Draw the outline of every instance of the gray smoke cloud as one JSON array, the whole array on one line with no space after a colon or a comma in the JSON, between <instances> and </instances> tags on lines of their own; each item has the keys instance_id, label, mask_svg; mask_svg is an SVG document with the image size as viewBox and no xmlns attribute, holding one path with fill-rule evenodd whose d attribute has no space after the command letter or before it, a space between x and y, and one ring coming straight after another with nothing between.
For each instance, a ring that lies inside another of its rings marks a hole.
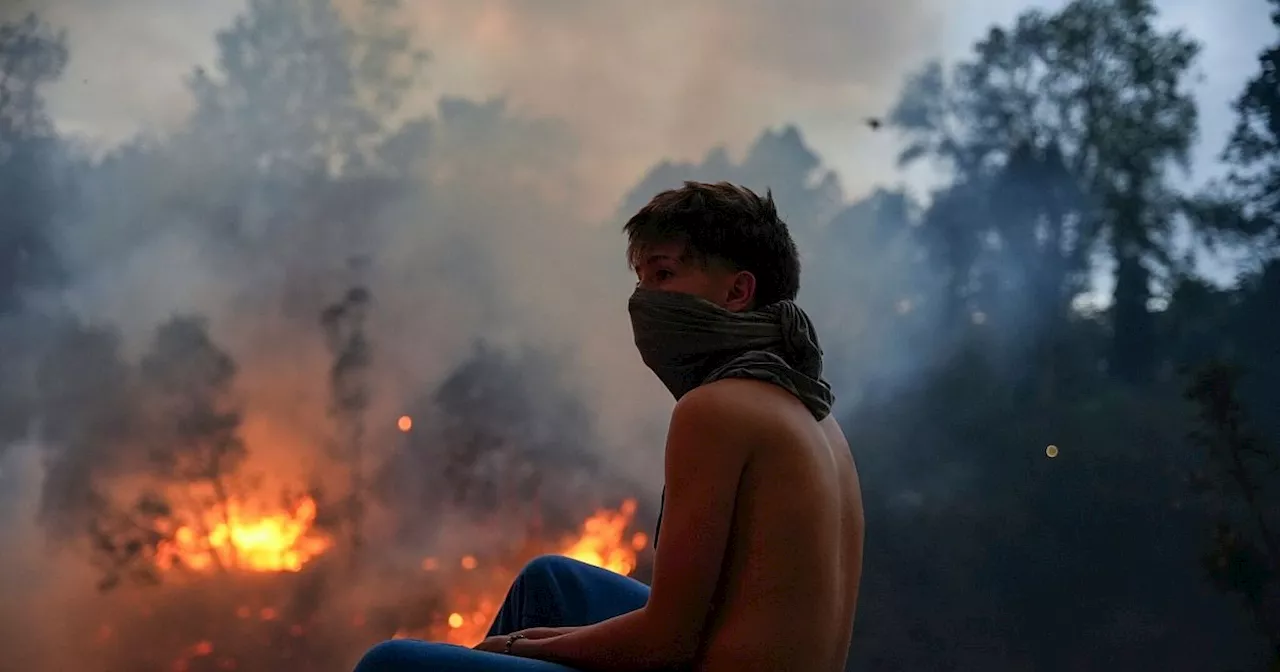
<instances>
[{"instance_id":1,"label":"gray smoke cloud","mask_svg":"<svg viewBox=\"0 0 1280 672\"><path fill-rule=\"evenodd\" d=\"M652 163L663 158L694 160L714 144L742 149L766 126L795 121L834 151L852 155L842 166L844 180L871 184L893 154L890 144L858 133L864 118L890 105L902 74L934 52L951 19L974 13L936 0L912 0L902 3L762 0L700 3L555 2L428 0L406 4L404 22L435 58L414 102L419 111L430 109L442 94L479 99L503 95L520 114L561 119L571 127L583 150L574 158L574 169L591 187L574 199L597 219L611 212L623 191ZM77 46L64 81L51 92L51 108L65 128L97 136L99 145L117 141L138 131L170 128L181 121L192 105L180 82L193 64L212 65L217 55L211 35L245 7L241 0L188 6L150 0L115 0L101 4L76 0L19 0L8 8L13 15L34 8L67 30Z\"/></svg>"},{"instance_id":2,"label":"gray smoke cloud","mask_svg":"<svg viewBox=\"0 0 1280 672\"><path fill-rule=\"evenodd\" d=\"M308 1L294 3L314 23L314 61L294 72L261 67L261 58L218 59L232 45L270 51L288 43L292 24L273 15L271 2L246 5L266 17L243 32L228 5L187 12L168 3L27 3L51 25L67 28L72 61L48 101L61 135L94 157L60 215L55 242L69 283L28 297L33 313L48 316L23 326L24 342L38 361L11 374L34 389L26 414L5 425L6 536L25 549L46 549L43 533L56 528L73 536L103 496L124 507L145 492L137 482L172 419L143 394L157 380L185 380L183 348L235 362L229 379L249 473L261 478L264 493L316 484L331 493L349 485L333 460L335 435L355 434L393 474L369 473L384 509L367 530L396 579L366 581L330 591L306 585L287 592L301 615L399 604L406 566L411 572L424 553L483 552L518 538L524 519L484 518L496 490L486 476L515 480L514 491L537 501L553 532L600 502L636 496L643 529L660 482L663 424L672 400L635 356L624 306L631 286L618 225L634 203L623 197L661 157L700 160L714 144L742 145L795 110L889 93L895 67L872 67L908 58L914 15L850 11L835 3L785 15L782 3L706 7L590 8L566 3L412 4L392 21L433 53L421 85L366 133L367 119L350 105L339 35L348 27L363 28L374 4L344 3L345 28ZM830 179L812 190L806 183L820 163L793 131L770 136L716 179L738 179L774 189L811 240L844 199ZM367 385L362 427L334 418L330 385L335 360L318 322L322 311L357 285L372 296L365 330L373 357L354 385ZM40 603L48 624L86 604L98 575L72 552L58 569L58 591L25 584L23 605ZM54 645L98 628L87 615L12 641L33 669L63 669ZM328 155L373 156L373 169L336 180L308 162L334 129L360 147L325 147ZM213 608L226 600L174 589L147 597L150 609ZM38 566L37 555L6 554L5 591ZM186 314L180 348L164 357L157 330ZM125 628L143 623L118 601L98 603ZM400 414L412 414L422 428L402 439L394 426ZM455 489L468 508L432 507L446 488ZM653 173L641 189L656 191L680 175ZM839 34L867 30L869 39L849 45ZM460 476L441 468L457 462L467 466ZM19 611L5 610L5 624L22 620ZM171 635L195 630L174 622Z\"/></svg>"},{"instance_id":3,"label":"gray smoke cloud","mask_svg":"<svg viewBox=\"0 0 1280 672\"><path fill-rule=\"evenodd\" d=\"M281 115L269 95L259 108L198 120L190 81L197 66L221 82L215 33L231 24L249 3L176 3L157 0L30 0L5 5L0 20L32 10L68 32L72 58L62 80L47 93L60 132L109 160L96 168L74 220L61 230L57 246L72 275L66 290L30 297L34 304L120 333L120 357L135 363L150 350L156 328L182 313L206 317L211 339L234 358L252 467L278 485L304 483L316 476L332 437L328 375L333 362L316 321L320 310L358 283L371 290L368 444L397 447L396 418L406 412L427 423L440 384L496 409L487 437L499 443L537 434L535 445L568 473L572 462L600 464L619 493L650 500L658 491L667 394L635 356L624 306L632 280L625 270L619 221L654 192L688 179L731 179L774 191L808 259L804 299L821 321L836 383L856 383L871 358L900 380L927 358L928 351L874 340L881 315L903 309L892 288L924 292L907 277L912 264L865 225L908 203L884 193L832 222L852 197L887 179L894 142L866 130L863 119L884 110L898 94L903 74L935 51L948 19L964 11L941 1L719 0L707 3L423 0L407 4L394 18L432 57L384 137L371 138L396 176L326 191L301 178L256 184L249 156L308 120L304 111ZM0 456L0 528L6 538L3 594L20 585L41 622L77 609L93 576L81 565L57 569L60 593L29 579L42 564L36 515L47 498L37 486L47 475L32 432ZM491 523L480 543L472 517L414 509L423 493L388 489L406 521L440 529L439 542L452 550L509 540L509 529ZM17 644L40 653L28 669L70 669L55 644L83 634L80 621ZM396 488L422 488L434 466L433 442L476 431L405 439L422 450ZM91 360L66 364L90 395L102 396L104 372ZM477 339L510 355L504 368L474 367ZM404 573L352 588L378 597L403 591ZM549 473L553 497L570 498L593 489ZM0 632L18 633L23 615L0 609ZM414 566L417 548L407 545L386 552ZM345 0L339 3L354 22L368 5ZM537 401L498 405L504 393ZM525 366L523 351L551 354ZM345 608L355 599L346 592L330 599ZM69 392L64 406L74 415L79 397ZM72 486L85 474L73 469L62 476ZM796 121L808 142L795 129L761 130ZM488 385L466 385L472 371ZM509 414L551 417L547 424ZM842 394L842 412L857 399Z\"/></svg>"},{"instance_id":4,"label":"gray smoke cloud","mask_svg":"<svg viewBox=\"0 0 1280 672\"><path fill-rule=\"evenodd\" d=\"M429 115L437 119L416 171L436 186L384 208L383 239L360 241L379 257L376 272L394 280L380 292L379 317L397 337L383 340L384 355L413 376L443 376L457 348L482 331L490 339L531 340L577 349L593 374L584 376L606 427L646 427L651 440L665 398L631 353L623 300L628 287L615 228L623 195L659 158L697 160L714 145L741 151L766 126L807 117L826 133L862 131L862 115L887 106L905 69L919 61L941 29L939 3L812 2L795 5L778 0L689 4L466 2L408 2L397 19L431 55L422 84L411 92L402 116ZM49 93L50 109L63 130L100 150L140 132L161 137L183 127L194 103L184 82L195 65L217 70L216 32L246 7L238 1L189 7L139 0L93 3L70 0L46 0L10 5L13 15L32 9L69 33L73 53L66 74ZM156 222L167 215L151 212L98 213L64 245L81 280L71 298L81 311L124 328L135 352L152 327L176 310L205 313L223 339L247 338L237 297L260 283L253 273L236 272L234 261L212 261L201 232ZM160 192L157 181L174 180L173 188L214 193L224 179L202 147L151 166L150 190ZM630 446L617 455L630 469L657 479L657 451ZM862 132L846 142L881 143L872 153L887 157L885 142ZM255 369L281 359L269 348L255 347L267 364L246 363ZM287 349L296 357L306 347L292 343ZM359 3L338 3L353 16Z\"/></svg>"}]
</instances>

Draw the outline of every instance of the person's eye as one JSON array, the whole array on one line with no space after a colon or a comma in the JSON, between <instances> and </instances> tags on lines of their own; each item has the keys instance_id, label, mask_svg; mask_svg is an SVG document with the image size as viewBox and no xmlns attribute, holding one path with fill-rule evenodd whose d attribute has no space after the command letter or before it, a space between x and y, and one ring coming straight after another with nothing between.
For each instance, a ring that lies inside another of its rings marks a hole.
<instances>
[{"instance_id":1,"label":"person's eye","mask_svg":"<svg viewBox=\"0 0 1280 672\"><path fill-rule=\"evenodd\" d=\"M654 272L654 279L659 282L667 280L674 276L674 274L671 270L661 269Z\"/></svg>"}]
</instances>

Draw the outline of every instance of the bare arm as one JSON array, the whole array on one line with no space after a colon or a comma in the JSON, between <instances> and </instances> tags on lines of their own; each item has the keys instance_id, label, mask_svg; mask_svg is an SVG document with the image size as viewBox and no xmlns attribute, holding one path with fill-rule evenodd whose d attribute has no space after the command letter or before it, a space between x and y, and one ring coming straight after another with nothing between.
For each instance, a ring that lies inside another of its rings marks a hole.
<instances>
[{"instance_id":1,"label":"bare arm","mask_svg":"<svg viewBox=\"0 0 1280 672\"><path fill-rule=\"evenodd\" d=\"M673 412L666 450L666 499L649 601L642 609L560 636L533 641L516 641L511 652L522 656L539 658L585 669L642 670L686 664L696 655L712 606L729 538L738 485L746 461L749 435L743 415L724 388L712 386L697 389L685 396Z\"/></svg>"}]
</instances>

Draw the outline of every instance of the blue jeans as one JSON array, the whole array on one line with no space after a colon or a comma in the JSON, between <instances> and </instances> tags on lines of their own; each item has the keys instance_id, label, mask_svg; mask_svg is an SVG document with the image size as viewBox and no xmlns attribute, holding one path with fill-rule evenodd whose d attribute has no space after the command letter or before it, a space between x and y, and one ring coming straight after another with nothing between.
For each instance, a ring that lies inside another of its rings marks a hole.
<instances>
[{"instance_id":1,"label":"blue jeans","mask_svg":"<svg viewBox=\"0 0 1280 672\"><path fill-rule=\"evenodd\" d=\"M489 636L503 635L532 627L557 627L590 625L643 607L648 600L649 588L638 581L568 558L557 556L542 556L530 562L515 579L489 631ZM353 672L575 672L570 668L549 662L478 651L454 645L403 639L384 642L369 649Z\"/></svg>"}]
</instances>

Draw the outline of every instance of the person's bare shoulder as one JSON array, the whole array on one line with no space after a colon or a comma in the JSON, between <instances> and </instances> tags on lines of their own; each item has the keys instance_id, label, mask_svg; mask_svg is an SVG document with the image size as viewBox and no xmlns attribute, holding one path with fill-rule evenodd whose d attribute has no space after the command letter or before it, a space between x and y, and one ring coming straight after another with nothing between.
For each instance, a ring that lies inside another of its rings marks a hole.
<instances>
[{"instance_id":1,"label":"person's bare shoulder","mask_svg":"<svg viewBox=\"0 0 1280 672\"><path fill-rule=\"evenodd\" d=\"M732 378L716 381L700 386L689 392L677 403L674 413L692 413L738 422L747 422L756 418L758 409L770 392L770 388L779 389L775 386L755 380Z\"/></svg>"},{"instance_id":2,"label":"person's bare shoulder","mask_svg":"<svg viewBox=\"0 0 1280 672\"><path fill-rule=\"evenodd\" d=\"M759 380L740 378L731 378L717 381L696 388L685 396L677 406L687 403L729 425L724 429L740 431L745 437L764 438L762 432L781 429L793 424L797 418L812 418L801 402L793 395L777 385Z\"/></svg>"}]
</instances>

